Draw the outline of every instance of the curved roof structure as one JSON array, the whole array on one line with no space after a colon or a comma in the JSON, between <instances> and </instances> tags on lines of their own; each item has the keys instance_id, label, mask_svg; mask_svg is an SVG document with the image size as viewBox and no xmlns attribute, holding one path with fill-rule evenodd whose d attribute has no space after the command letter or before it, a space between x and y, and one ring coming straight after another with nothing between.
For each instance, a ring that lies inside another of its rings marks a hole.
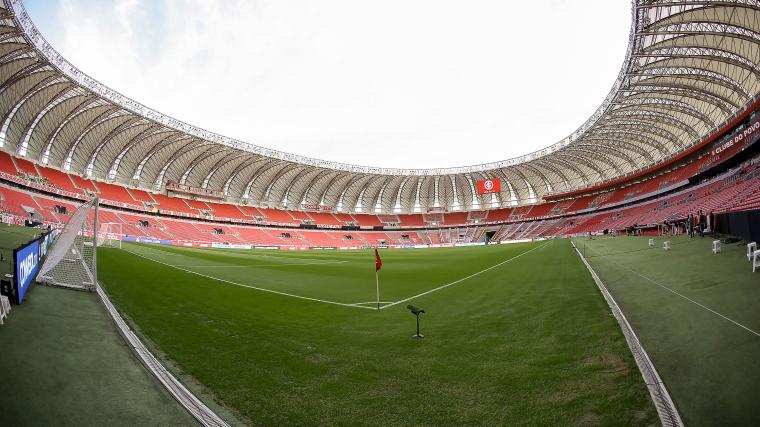
<instances>
[{"instance_id":1,"label":"curved roof structure","mask_svg":"<svg viewBox=\"0 0 760 427\"><path fill-rule=\"evenodd\" d=\"M760 7L755 0L635 0L632 5L632 22L626 58L609 94L596 112L571 135L545 149L519 157L487 164L439 169L392 169L343 164L286 153L218 135L164 115L126 97L81 72L56 52L36 29L20 0L0 0L0 142L3 150L55 168L99 180L161 192L168 180L197 187L223 190L229 202L298 209L304 205L328 205L339 211L383 213L423 212L438 208L451 211L485 209L537 202L546 194L585 187L626 176L674 157L704 140L755 100L760 90ZM477 195L476 180L499 177L502 181L500 194Z\"/></svg>"}]
</instances>

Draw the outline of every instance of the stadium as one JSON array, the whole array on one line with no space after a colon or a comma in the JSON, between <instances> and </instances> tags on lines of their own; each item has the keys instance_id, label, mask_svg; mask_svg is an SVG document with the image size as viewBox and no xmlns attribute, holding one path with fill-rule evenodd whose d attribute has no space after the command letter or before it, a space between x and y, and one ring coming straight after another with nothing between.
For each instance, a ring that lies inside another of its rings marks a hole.
<instances>
[{"instance_id":1,"label":"stadium","mask_svg":"<svg viewBox=\"0 0 760 427\"><path fill-rule=\"evenodd\" d=\"M36 26L21 0L0 0L0 274L0 425L759 425L760 285L760 96L760 4L754 0L633 0L626 58L617 76L594 76L613 85L594 113L564 139L519 157L473 165L425 169L373 167L315 158L227 137L161 113L84 73L55 50Z\"/></svg>"}]
</instances>

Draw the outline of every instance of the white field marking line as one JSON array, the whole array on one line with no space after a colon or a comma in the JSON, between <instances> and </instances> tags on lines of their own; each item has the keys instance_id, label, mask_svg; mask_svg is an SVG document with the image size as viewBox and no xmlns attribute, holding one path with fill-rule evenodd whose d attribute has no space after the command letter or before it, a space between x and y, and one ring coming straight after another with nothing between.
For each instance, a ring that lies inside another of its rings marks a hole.
<instances>
[{"instance_id":1,"label":"white field marking line","mask_svg":"<svg viewBox=\"0 0 760 427\"><path fill-rule=\"evenodd\" d=\"M358 306L368 304L378 304L378 303L377 301L371 301L369 302L361 302L350 304L351 305ZM392 301L380 301L379 304L388 304L392 303Z\"/></svg>"},{"instance_id":2,"label":"white field marking line","mask_svg":"<svg viewBox=\"0 0 760 427\"><path fill-rule=\"evenodd\" d=\"M246 268L250 266L238 265L169 265L172 267L186 267L207 268Z\"/></svg>"},{"instance_id":3,"label":"white field marking line","mask_svg":"<svg viewBox=\"0 0 760 427\"><path fill-rule=\"evenodd\" d=\"M270 267L287 267L291 266L312 265L337 264L342 263L346 263L349 261L323 261L325 262L301 263L280 264L250 265L170 265L173 267L183 267L206 268L247 268Z\"/></svg>"},{"instance_id":4,"label":"white field marking line","mask_svg":"<svg viewBox=\"0 0 760 427\"><path fill-rule=\"evenodd\" d=\"M311 261L318 260L321 258L312 258L294 257L284 256L286 255L279 256L267 254L251 253L247 253L242 251L255 251L253 250L245 250L241 249L232 251L218 252L218 248L194 248L192 249L199 249L204 251L221 253L222 254L227 253L225 254L243 255L247 257L260 257L280 259L295 260L302 260ZM175 254L178 255L186 255L184 254Z\"/></svg>"},{"instance_id":5,"label":"white field marking line","mask_svg":"<svg viewBox=\"0 0 760 427\"><path fill-rule=\"evenodd\" d=\"M152 255L167 256L181 256L182 254L170 252L168 251L161 251L149 249L144 252Z\"/></svg>"},{"instance_id":6,"label":"white field marking line","mask_svg":"<svg viewBox=\"0 0 760 427\"><path fill-rule=\"evenodd\" d=\"M498 267L504 264L520 257L535 250L542 248L550 243L551 241L538 246L537 246L506 260L500 262L496 264L457 280L435 288L410 297L379 307L382 309L406 302L411 300L437 291L459 283Z\"/></svg>"},{"instance_id":7,"label":"white field marking line","mask_svg":"<svg viewBox=\"0 0 760 427\"><path fill-rule=\"evenodd\" d=\"M319 261L321 258L306 258L300 257L278 256L262 254L239 252L244 250L237 250L234 252L230 251L224 252L218 252L218 249L214 248L201 248L195 247L194 250L201 250L211 252L217 252L217 254L225 254L223 253L238 255L243 255L247 257L261 257L272 258L280 260L290 260ZM145 253L167 256L188 256L192 257L192 255L181 253L176 253L165 251L160 251L151 249ZM349 261L335 260L327 260L325 261L340 262L347 262ZM187 247L177 247L180 249L192 249Z\"/></svg>"},{"instance_id":8,"label":"white field marking line","mask_svg":"<svg viewBox=\"0 0 760 427\"><path fill-rule=\"evenodd\" d=\"M279 256L264 254L244 254L240 253L243 255L247 255L255 257L270 258L278 259L297 260L303 260L310 261L319 260L322 258L316 257L309 258L299 257L292 257L284 255L283 256Z\"/></svg>"},{"instance_id":9,"label":"white field marking line","mask_svg":"<svg viewBox=\"0 0 760 427\"><path fill-rule=\"evenodd\" d=\"M233 285L257 290L290 297L312 301L354 308L373 309L373 308L343 303L298 295L288 293L239 283L216 277L207 275L163 262L148 257L125 249L121 249L134 255L151 261L195 275L218 281Z\"/></svg>"},{"instance_id":10,"label":"white field marking line","mask_svg":"<svg viewBox=\"0 0 760 427\"><path fill-rule=\"evenodd\" d=\"M686 300L710 312L759 337L760 337L760 333L753 330L722 314L690 298L666 286L661 284L654 280L637 272L637 271L625 267L618 263L615 263L622 268L629 271L654 284Z\"/></svg>"},{"instance_id":11,"label":"white field marking line","mask_svg":"<svg viewBox=\"0 0 760 427\"><path fill-rule=\"evenodd\" d=\"M344 260L333 260L331 261L320 261L316 262L298 263L290 263L262 265L252 265L249 267L287 267L291 266L314 265L337 264L346 263L350 261Z\"/></svg>"}]
</instances>

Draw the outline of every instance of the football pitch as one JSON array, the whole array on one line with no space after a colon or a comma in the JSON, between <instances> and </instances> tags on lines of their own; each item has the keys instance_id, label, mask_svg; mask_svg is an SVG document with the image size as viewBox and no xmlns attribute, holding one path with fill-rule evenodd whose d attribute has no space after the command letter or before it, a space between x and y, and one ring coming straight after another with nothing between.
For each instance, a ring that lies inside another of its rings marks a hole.
<instances>
[{"instance_id":1,"label":"football pitch","mask_svg":"<svg viewBox=\"0 0 760 427\"><path fill-rule=\"evenodd\" d=\"M123 249L99 249L99 277L114 303L149 342L181 375L190 375L202 385L203 392L234 411L244 422L260 425L581 425L588 424L649 425L658 423L656 411L618 325L568 239L505 245L414 250L381 250L380 309L376 309L375 258L372 250L342 251L272 251L187 248L123 243ZM411 303L425 310L421 324L425 339L412 339L416 322L406 305Z\"/></svg>"}]
</instances>

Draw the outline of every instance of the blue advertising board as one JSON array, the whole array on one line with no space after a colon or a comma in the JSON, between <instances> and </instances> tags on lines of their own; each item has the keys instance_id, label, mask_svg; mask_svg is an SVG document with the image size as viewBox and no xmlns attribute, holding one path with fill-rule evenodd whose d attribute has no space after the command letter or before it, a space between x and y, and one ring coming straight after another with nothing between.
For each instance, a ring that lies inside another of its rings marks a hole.
<instances>
[{"instance_id":1,"label":"blue advertising board","mask_svg":"<svg viewBox=\"0 0 760 427\"><path fill-rule=\"evenodd\" d=\"M40 263L40 244L39 240L35 240L14 251L15 270L14 274L17 286L16 297L16 303L19 304L22 300L29 287L34 280L39 269Z\"/></svg>"},{"instance_id":2,"label":"blue advertising board","mask_svg":"<svg viewBox=\"0 0 760 427\"><path fill-rule=\"evenodd\" d=\"M38 240L40 244L39 247L39 258L41 263L45 259L48 248L53 244L56 238L60 234L60 230L55 229L45 234Z\"/></svg>"}]
</instances>

